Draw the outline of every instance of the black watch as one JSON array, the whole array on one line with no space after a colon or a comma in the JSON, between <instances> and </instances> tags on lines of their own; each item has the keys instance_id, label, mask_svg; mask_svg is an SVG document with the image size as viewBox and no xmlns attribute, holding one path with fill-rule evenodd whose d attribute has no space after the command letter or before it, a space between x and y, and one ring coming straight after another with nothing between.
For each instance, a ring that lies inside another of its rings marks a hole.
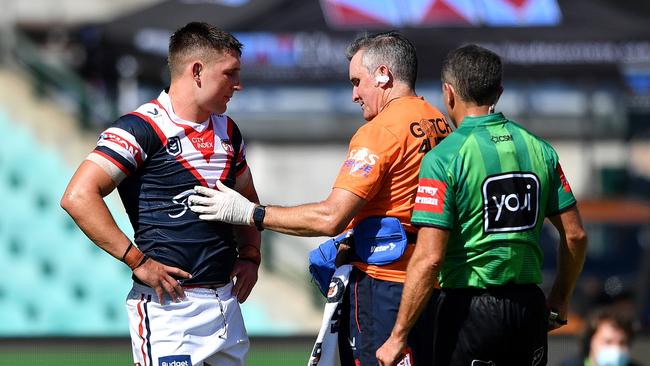
<instances>
[{"instance_id":1,"label":"black watch","mask_svg":"<svg viewBox=\"0 0 650 366\"><path fill-rule=\"evenodd\" d=\"M260 231L264 230L263 226L263 222L265 215L265 210L266 206L261 205L257 205L254 209L253 214L253 220L254 224L258 231Z\"/></svg>"},{"instance_id":2,"label":"black watch","mask_svg":"<svg viewBox=\"0 0 650 366\"><path fill-rule=\"evenodd\" d=\"M554 322L561 326L566 325L568 323L567 319L560 319L558 310L551 308L549 311L549 320L550 322Z\"/></svg>"}]
</instances>

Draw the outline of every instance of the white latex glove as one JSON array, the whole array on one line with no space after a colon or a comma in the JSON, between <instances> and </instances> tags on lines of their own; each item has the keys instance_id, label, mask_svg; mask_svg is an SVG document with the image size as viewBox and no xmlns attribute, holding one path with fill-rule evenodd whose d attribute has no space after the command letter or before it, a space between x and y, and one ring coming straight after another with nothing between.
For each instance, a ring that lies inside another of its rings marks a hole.
<instances>
[{"instance_id":1,"label":"white latex glove","mask_svg":"<svg viewBox=\"0 0 650 366\"><path fill-rule=\"evenodd\" d=\"M225 186L221 181L217 181L216 189L211 189L206 187L200 186L195 187L196 192L201 195L191 195L188 199L190 209L194 212L198 214L200 219L208 221L219 221L236 225L253 225L252 215L256 204L251 202L236 191Z\"/></svg>"}]
</instances>

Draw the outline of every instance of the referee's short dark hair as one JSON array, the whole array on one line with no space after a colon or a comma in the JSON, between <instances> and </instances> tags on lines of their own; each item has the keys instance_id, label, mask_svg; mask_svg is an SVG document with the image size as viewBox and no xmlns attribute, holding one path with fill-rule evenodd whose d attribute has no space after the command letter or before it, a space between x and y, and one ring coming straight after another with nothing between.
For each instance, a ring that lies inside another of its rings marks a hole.
<instances>
[{"instance_id":1,"label":"referee's short dark hair","mask_svg":"<svg viewBox=\"0 0 650 366\"><path fill-rule=\"evenodd\" d=\"M490 105L495 103L501 91L502 75L502 63L500 57L495 53L487 49L474 44L468 44L460 47L450 52L445 59L443 63L441 72L442 76L442 82L451 84L462 100L466 102L473 102L479 105Z\"/></svg>"},{"instance_id":2,"label":"referee's short dark hair","mask_svg":"<svg viewBox=\"0 0 650 366\"><path fill-rule=\"evenodd\" d=\"M205 22L191 22L175 31L170 38L168 58L168 64L172 77L179 72L188 57L200 57L207 63L213 51L222 52L229 50L235 51L240 57L242 51L243 45L231 34Z\"/></svg>"}]
</instances>

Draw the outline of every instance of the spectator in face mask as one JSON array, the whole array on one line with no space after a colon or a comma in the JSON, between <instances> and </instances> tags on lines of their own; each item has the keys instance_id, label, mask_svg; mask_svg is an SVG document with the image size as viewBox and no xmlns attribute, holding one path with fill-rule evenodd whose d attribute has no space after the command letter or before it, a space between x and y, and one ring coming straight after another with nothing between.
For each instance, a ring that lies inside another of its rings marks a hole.
<instances>
[{"instance_id":1,"label":"spectator in face mask","mask_svg":"<svg viewBox=\"0 0 650 366\"><path fill-rule=\"evenodd\" d=\"M574 357L563 362L561 366L639 366L639 364L631 360L630 350L634 335L633 327L629 319L609 309L605 309L593 313L589 318L582 339L580 357Z\"/></svg>"}]
</instances>

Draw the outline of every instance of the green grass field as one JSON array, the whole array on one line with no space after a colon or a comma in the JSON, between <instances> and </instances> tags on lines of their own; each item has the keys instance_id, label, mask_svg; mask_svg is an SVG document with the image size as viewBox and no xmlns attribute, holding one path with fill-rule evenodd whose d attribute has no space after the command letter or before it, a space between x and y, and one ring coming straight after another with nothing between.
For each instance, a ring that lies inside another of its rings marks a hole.
<instances>
[{"instance_id":1,"label":"green grass field","mask_svg":"<svg viewBox=\"0 0 650 366\"><path fill-rule=\"evenodd\" d=\"M30 339L18 340L14 339L10 341L0 341L0 365L49 366L75 366L79 365L108 366L116 366L133 365L129 339L113 340L92 340L64 339L34 340ZM269 366L284 365L289 366L298 365L302 366L306 364L311 347L307 338L299 338L280 341L264 339L260 340L252 339L247 366Z\"/></svg>"}]
</instances>

